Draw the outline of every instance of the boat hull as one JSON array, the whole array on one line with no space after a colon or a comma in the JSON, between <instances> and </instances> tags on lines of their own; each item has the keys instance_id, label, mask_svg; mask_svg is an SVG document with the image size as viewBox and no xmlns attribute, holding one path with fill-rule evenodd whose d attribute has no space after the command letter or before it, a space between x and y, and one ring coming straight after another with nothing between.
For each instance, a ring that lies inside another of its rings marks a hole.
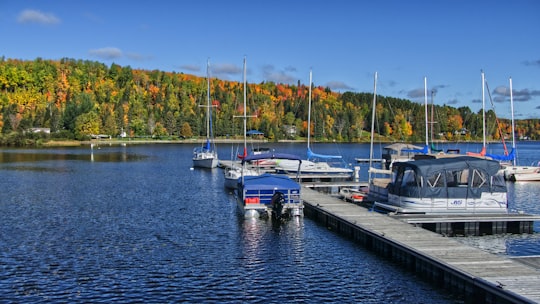
<instances>
[{"instance_id":1,"label":"boat hull","mask_svg":"<svg viewBox=\"0 0 540 304\"><path fill-rule=\"evenodd\" d=\"M504 214L508 213L507 204L507 194L503 192L496 192L492 193L484 192L478 199L468 198L450 198L446 199L405 197L389 194L388 202L376 202L375 206L394 212L402 214Z\"/></svg>"},{"instance_id":2,"label":"boat hull","mask_svg":"<svg viewBox=\"0 0 540 304\"><path fill-rule=\"evenodd\" d=\"M202 152L194 155L193 160L193 165L194 167L203 168L216 168L218 165L218 158L216 153L210 152Z\"/></svg>"}]
</instances>

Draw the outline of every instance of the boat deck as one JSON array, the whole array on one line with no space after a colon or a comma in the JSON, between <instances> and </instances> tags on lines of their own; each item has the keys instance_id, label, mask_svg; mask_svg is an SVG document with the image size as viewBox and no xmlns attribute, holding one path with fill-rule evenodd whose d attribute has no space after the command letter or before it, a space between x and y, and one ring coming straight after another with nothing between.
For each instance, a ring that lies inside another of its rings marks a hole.
<instances>
[{"instance_id":1,"label":"boat deck","mask_svg":"<svg viewBox=\"0 0 540 304\"><path fill-rule=\"evenodd\" d=\"M437 286L462 294L473 303L521 303L540 302L540 271L531 266L513 259L492 254L470 246L465 245L452 238L412 225L401 219L378 213L357 205L345 202L337 198L323 194L303 186L302 193L305 215L348 237L383 256L391 259L401 264ZM443 217L437 220L444 221Z\"/></svg>"}]
</instances>

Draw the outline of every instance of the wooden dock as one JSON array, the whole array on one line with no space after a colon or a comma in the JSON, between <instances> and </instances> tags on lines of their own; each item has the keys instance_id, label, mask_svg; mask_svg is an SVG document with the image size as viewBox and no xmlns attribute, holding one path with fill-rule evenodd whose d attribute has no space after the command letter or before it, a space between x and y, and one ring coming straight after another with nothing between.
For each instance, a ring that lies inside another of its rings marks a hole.
<instances>
[{"instance_id":1,"label":"wooden dock","mask_svg":"<svg viewBox=\"0 0 540 304\"><path fill-rule=\"evenodd\" d=\"M390 217L421 227L434 232L449 236L459 235L464 236L479 236L483 235L511 233L517 234L528 233L533 233L533 229L534 221L540 221L540 216L520 213L498 214L483 214L460 215L438 215L410 214L406 215L390 214Z\"/></svg>"},{"instance_id":2,"label":"wooden dock","mask_svg":"<svg viewBox=\"0 0 540 304\"><path fill-rule=\"evenodd\" d=\"M357 205L345 202L337 198L303 187L302 194L305 215L333 230L348 237L380 255L402 264L404 267L436 285L452 292L462 294L467 303L531 303L540 302L540 271L531 265L509 258L498 256L463 244L453 239L408 223L400 219L378 213Z\"/></svg>"}]
</instances>

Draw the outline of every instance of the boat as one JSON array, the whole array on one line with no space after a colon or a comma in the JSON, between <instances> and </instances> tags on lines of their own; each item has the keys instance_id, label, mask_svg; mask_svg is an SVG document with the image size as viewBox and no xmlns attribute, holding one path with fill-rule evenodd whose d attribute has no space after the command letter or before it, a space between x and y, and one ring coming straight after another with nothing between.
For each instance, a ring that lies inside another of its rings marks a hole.
<instances>
[{"instance_id":1,"label":"boat","mask_svg":"<svg viewBox=\"0 0 540 304\"><path fill-rule=\"evenodd\" d=\"M388 194L387 187L391 180L390 176L391 172L383 163L381 168L375 168L373 165L374 160L373 158L374 132L375 128L376 108L376 102L377 80L378 73L375 71L374 78L374 89L372 107L371 133L370 146L370 152L368 172L368 191L367 200L371 202L372 201L383 201L387 200Z\"/></svg>"},{"instance_id":2,"label":"boat","mask_svg":"<svg viewBox=\"0 0 540 304\"><path fill-rule=\"evenodd\" d=\"M234 164L230 167L226 167L224 170L224 184L225 188L232 189L236 189L238 185L238 181L242 175L249 176L255 176L259 175L261 171L260 171L255 168L250 168L239 166Z\"/></svg>"},{"instance_id":3,"label":"boat","mask_svg":"<svg viewBox=\"0 0 540 304\"><path fill-rule=\"evenodd\" d=\"M374 94L372 106L372 119L371 132L370 155L370 162L368 172L368 190L367 201L386 201L388 198L388 186L392 179L392 169L394 164L402 162L412 161L419 158L430 158L436 154L440 154L438 150L435 154L430 153L430 148L428 144L428 130L427 107L427 77L424 78L425 120L425 137L426 141L424 146L422 147L407 143L394 143L383 147L381 168L376 168L372 166L373 156L374 122L375 122L377 77L377 73L375 73L374 80Z\"/></svg>"},{"instance_id":4,"label":"boat","mask_svg":"<svg viewBox=\"0 0 540 304\"><path fill-rule=\"evenodd\" d=\"M536 165L526 166L513 166L505 168L505 176L508 180L513 181L540 181L540 161Z\"/></svg>"},{"instance_id":5,"label":"boat","mask_svg":"<svg viewBox=\"0 0 540 304\"><path fill-rule=\"evenodd\" d=\"M247 218L255 218L272 216L273 219L281 220L303 215L303 203L300 196L301 192L301 185L296 181L286 175L269 173L264 173L254 176L242 175L238 182L237 191L237 201L240 212ZM302 162L301 158L295 155L283 153L267 153L269 154L248 155L241 160L244 167L249 162L261 159L287 159L296 160L300 166Z\"/></svg>"},{"instance_id":6,"label":"boat","mask_svg":"<svg viewBox=\"0 0 540 304\"><path fill-rule=\"evenodd\" d=\"M508 179L511 181L540 181L540 165L536 165L538 166L527 167L523 166L519 172L518 171L514 172L516 173L510 174Z\"/></svg>"},{"instance_id":7,"label":"boat","mask_svg":"<svg viewBox=\"0 0 540 304\"><path fill-rule=\"evenodd\" d=\"M512 134L512 153L511 164L504 166L504 175L505 179L512 181L540 181L540 162L534 163L534 162L529 166L523 166L517 165L517 157L513 155L517 149L516 145L515 132L514 112L513 95L512 78L509 79L510 98L511 112Z\"/></svg>"},{"instance_id":8,"label":"boat","mask_svg":"<svg viewBox=\"0 0 540 304\"><path fill-rule=\"evenodd\" d=\"M209 64L209 60L207 63L207 105L201 105L201 107L206 107L207 111L206 116L206 140L202 146L194 148L193 153L193 166L203 168L216 168L218 165L218 156L215 144L212 139L213 136L212 131L211 114L211 110L212 106L210 100L210 81Z\"/></svg>"},{"instance_id":9,"label":"boat","mask_svg":"<svg viewBox=\"0 0 540 304\"><path fill-rule=\"evenodd\" d=\"M393 143L383 147L381 157L383 161L384 169L391 170L392 164L396 162L410 161L414 159L417 154L421 153L425 154L429 152L426 146L422 147L416 145L405 143Z\"/></svg>"},{"instance_id":10,"label":"boat","mask_svg":"<svg viewBox=\"0 0 540 304\"><path fill-rule=\"evenodd\" d=\"M500 163L496 161L472 156L459 156L447 157L443 157L395 163L392 170L392 179L388 186L388 198L386 202L375 202L374 206L392 212L400 214L499 214L508 212L506 184L502 175L498 174L501 167Z\"/></svg>"},{"instance_id":11,"label":"boat","mask_svg":"<svg viewBox=\"0 0 540 304\"><path fill-rule=\"evenodd\" d=\"M275 169L277 173L288 174L300 174L302 180L312 179L320 180L322 179L332 181L345 180L349 180L353 179L354 171L344 161L341 155L332 155L318 154L313 152L310 145L311 129L311 119L312 71L310 70L309 78L308 113L307 136L307 159L302 161L300 168L295 161L287 160L276 160Z\"/></svg>"},{"instance_id":12,"label":"boat","mask_svg":"<svg viewBox=\"0 0 540 304\"><path fill-rule=\"evenodd\" d=\"M354 203L362 203L366 197L367 195L364 191L357 189L345 187L344 187L339 190L339 195L343 200L348 201Z\"/></svg>"},{"instance_id":13,"label":"boat","mask_svg":"<svg viewBox=\"0 0 540 304\"><path fill-rule=\"evenodd\" d=\"M236 189L238 185L238 179L244 176L255 176L260 174L259 170L252 169L241 165L232 161L230 167L226 167L224 170L224 184L226 188L232 189ZM247 100L247 90L246 67L246 59L244 56L243 73L244 96L243 113L243 131L244 136L243 147L243 154L238 156L241 160L247 156L247 116L246 112Z\"/></svg>"}]
</instances>

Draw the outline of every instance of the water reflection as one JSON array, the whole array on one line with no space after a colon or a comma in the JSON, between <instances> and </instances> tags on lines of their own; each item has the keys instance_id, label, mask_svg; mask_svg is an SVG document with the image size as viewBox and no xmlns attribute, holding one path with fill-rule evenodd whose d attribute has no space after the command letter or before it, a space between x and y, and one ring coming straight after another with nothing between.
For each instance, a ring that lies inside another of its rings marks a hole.
<instances>
[{"instance_id":1,"label":"water reflection","mask_svg":"<svg viewBox=\"0 0 540 304\"><path fill-rule=\"evenodd\" d=\"M67 161L80 161L103 162L124 162L141 161L147 158L149 156L132 153L128 153L124 146L124 149L83 149L58 151L44 150L6 150L0 151L0 164L39 162L44 162L53 161L57 163Z\"/></svg>"}]
</instances>

